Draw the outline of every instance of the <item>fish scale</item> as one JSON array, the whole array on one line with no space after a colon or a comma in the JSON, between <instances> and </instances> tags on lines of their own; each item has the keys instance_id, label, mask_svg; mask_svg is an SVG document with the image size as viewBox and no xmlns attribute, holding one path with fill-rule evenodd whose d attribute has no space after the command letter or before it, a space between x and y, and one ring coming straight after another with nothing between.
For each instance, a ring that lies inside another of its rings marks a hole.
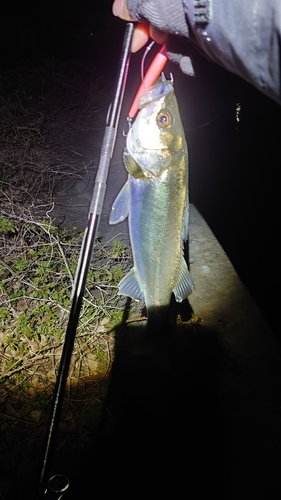
<instances>
[{"instance_id":1,"label":"fish scale","mask_svg":"<svg viewBox=\"0 0 281 500\"><path fill-rule=\"evenodd\" d=\"M154 305L163 305L169 303L171 292L171 281L175 273L175 269L178 263L181 248L177 248L178 245L182 247L181 238L181 232L182 224L175 212L173 219L168 212L169 202L169 198L174 199L177 193L173 193L174 190L161 178L155 180L147 185L147 183L140 185L142 181L136 181L132 176L130 180L131 188L131 194L129 214L129 230L136 272L141 282L147 284L144 288L144 299L147 307Z\"/></svg>"}]
</instances>

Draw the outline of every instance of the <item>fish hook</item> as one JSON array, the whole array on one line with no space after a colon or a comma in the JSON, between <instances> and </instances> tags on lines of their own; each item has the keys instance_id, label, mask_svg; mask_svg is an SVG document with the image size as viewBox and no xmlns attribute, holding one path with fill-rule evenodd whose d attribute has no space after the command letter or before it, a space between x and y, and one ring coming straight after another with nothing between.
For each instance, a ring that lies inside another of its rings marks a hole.
<instances>
[{"instance_id":1,"label":"fish hook","mask_svg":"<svg viewBox=\"0 0 281 500\"><path fill-rule=\"evenodd\" d=\"M128 116L127 116L128 132L125 132L124 128L123 131L123 137L127 137L128 133L130 130L132 126L132 117Z\"/></svg>"},{"instance_id":2,"label":"fish hook","mask_svg":"<svg viewBox=\"0 0 281 500\"><path fill-rule=\"evenodd\" d=\"M172 84L174 83L174 78L172 73L170 73L170 78L168 81L166 78L164 72L161 73L161 78L162 82L166 82L166 81Z\"/></svg>"}]
</instances>

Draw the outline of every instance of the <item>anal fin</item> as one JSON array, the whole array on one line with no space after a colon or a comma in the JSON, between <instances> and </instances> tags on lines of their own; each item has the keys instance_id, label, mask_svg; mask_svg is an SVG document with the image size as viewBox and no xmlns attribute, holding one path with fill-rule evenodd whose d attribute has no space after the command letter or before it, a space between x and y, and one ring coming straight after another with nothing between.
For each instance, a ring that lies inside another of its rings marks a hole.
<instances>
[{"instance_id":1,"label":"anal fin","mask_svg":"<svg viewBox=\"0 0 281 500\"><path fill-rule=\"evenodd\" d=\"M132 268L122 279L119 284L119 294L128 296L138 301L140 301L144 300L144 296L139 284L139 283L136 277L134 268Z\"/></svg>"}]
</instances>

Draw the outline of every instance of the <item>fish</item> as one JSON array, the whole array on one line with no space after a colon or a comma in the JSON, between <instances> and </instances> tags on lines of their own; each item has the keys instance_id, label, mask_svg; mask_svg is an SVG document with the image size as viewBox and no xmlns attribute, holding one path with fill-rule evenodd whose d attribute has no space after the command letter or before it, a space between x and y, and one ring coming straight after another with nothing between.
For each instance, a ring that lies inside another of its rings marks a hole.
<instances>
[{"instance_id":1,"label":"fish","mask_svg":"<svg viewBox=\"0 0 281 500\"><path fill-rule=\"evenodd\" d=\"M167 81L163 73L155 84L139 101L139 110L135 120L129 129L123 155L124 164L128 174L127 180L113 203L109 219L109 224L116 224L128 218L128 227L133 259L133 268L123 277L118 286L120 295L126 295L138 301L145 301L148 319L156 312L168 310L173 293L177 302L181 302L193 292L193 281L184 256L184 243L188 238L189 211L188 172L188 150L172 79Z\"/></svg>"}]
</instances>

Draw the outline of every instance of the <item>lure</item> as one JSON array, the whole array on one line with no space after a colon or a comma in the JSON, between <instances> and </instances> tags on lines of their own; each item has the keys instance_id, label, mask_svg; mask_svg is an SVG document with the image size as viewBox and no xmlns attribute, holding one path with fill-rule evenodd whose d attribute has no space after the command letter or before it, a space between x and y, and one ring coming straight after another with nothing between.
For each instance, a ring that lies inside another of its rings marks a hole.
<instances>
[{"instance_id":1,"label":"lure","mask_svg":"<svg viewBox=\"0 0 281 500\"><path fill-rule=\"evenodd\" d=\"M164 44L153 60L146 73L138 90L131 107L128 114L128 121L131 121L135 116L138 110L138 104L140 99L146 92L151 87L152 87L160 75L168 59L167 53L166 52L166 48L165 44Z\"/></svg>"}]
</instances>

